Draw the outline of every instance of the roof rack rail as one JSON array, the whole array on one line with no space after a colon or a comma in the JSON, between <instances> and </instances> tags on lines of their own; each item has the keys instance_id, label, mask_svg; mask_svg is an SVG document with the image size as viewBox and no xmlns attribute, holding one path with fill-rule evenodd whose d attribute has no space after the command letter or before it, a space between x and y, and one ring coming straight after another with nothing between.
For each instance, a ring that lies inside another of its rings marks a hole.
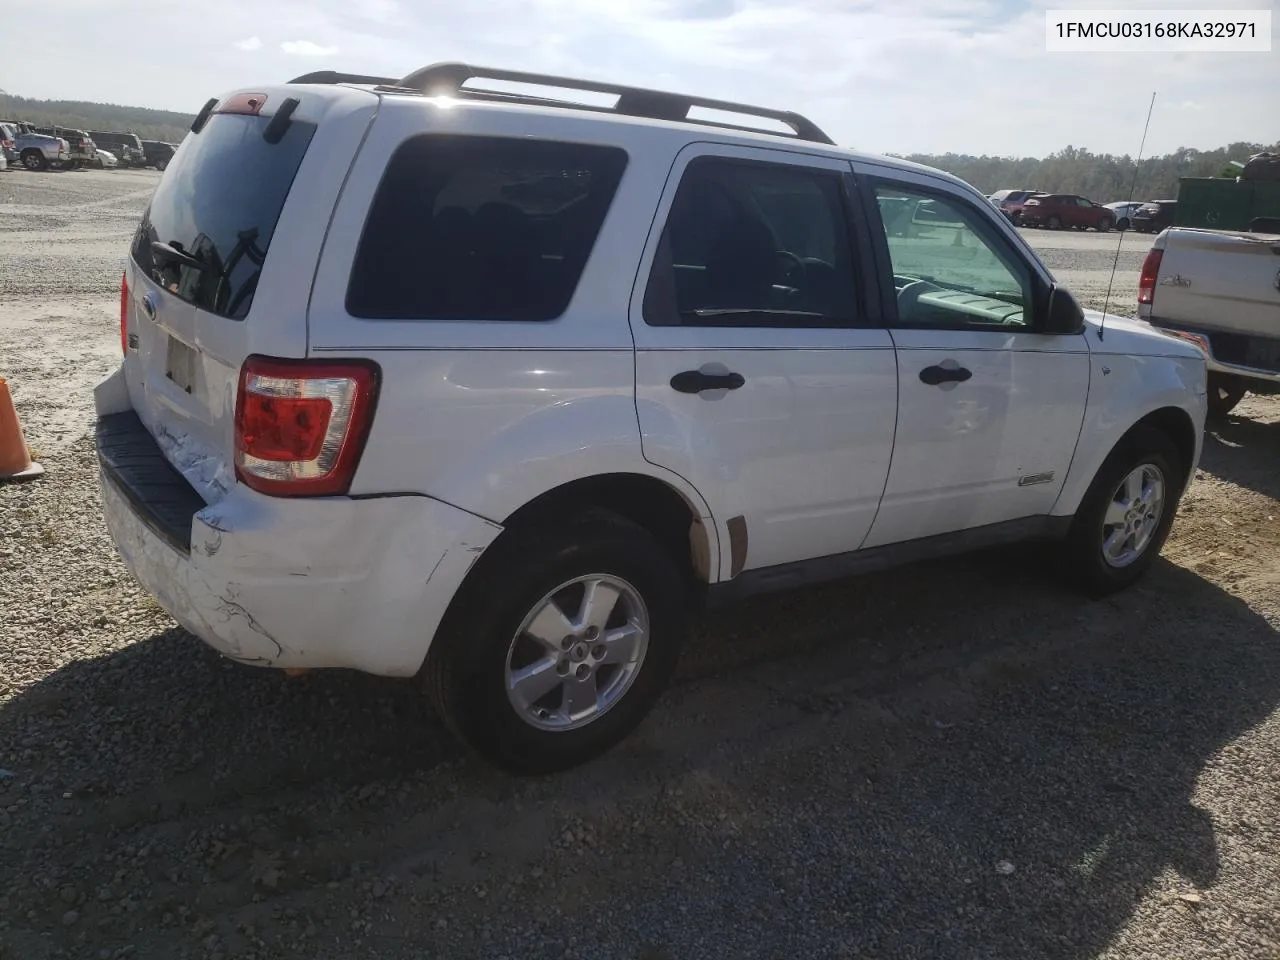
<instances>
[{"instance_id":1,"label":"roof rack rail","mask_svg":"<svg viewBox=\"0 0 1280 960\"><path fill-rule=\"evenodd\" d=\"M395 86L398 82L393 78L387 78L343 73L330 70L325 70L305 74L287 82L291 84L336 84L347 83L367 85Z\"/></svg>"},{"instance_id":2,"label":"roof rack rail","mask_svg":"<svg viewBox=\"0 0 1280 960\"><path fill-rule=\"evenodd\" d=\"M378 80L385 86L413 89L432 95L462 95L597 110L632 116L770 133L775 131L736 124L690 118L689 111L695 107L779 121L789 127L796 139L834 145L833 140L811 121L798 113L706 98L594 81L509 70L487 68L459 62L445 62L426 66L398 80ZM484 79L617 95L617 101L611 108L551 99L527 97L502 91L464 88L464 84L471 79ZM307 80L303 82L375 82L367 78L360 80ZM345 75L324 72L307 77L327 75L341 77Z\"/></svg>"}]
</instances>

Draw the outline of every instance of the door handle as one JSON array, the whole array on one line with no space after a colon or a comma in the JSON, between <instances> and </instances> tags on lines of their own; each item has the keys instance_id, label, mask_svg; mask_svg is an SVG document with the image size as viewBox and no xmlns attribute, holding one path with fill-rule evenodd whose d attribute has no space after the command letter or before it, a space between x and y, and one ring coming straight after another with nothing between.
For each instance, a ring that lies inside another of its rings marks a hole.
<instances>
[{"instance_id":1,"label":"door handle","mask_svg":"<svg viewBox=\"0 0 1280 960\"><path fill-rule=\"evenodd\" d=\"M693 394L718 389L736 390L745 384L745 378L735 371L722 374L704 372L700 370L688 370L675 374L670 381L670 386L678 392Z\"/></svg>"},{"instance_id":2,"label":"door handle","mask_svg":"<svg viewBox=\"0 0 1280 960\"><path fill-rule=\"evenodd\" d=\"M946 382L964 382L972 377L971 371L963 367L945 367L938 365L933 365L920 370L919 378L923 383L936 386Z\"/></svg>"}]
</instances>

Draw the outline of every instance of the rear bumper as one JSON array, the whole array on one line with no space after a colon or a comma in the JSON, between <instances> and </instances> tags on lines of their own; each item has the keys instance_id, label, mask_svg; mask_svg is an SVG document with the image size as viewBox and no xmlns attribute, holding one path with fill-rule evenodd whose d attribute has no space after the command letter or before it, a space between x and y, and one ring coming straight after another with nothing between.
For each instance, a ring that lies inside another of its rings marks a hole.
<instances>
[{"instance_id":1,"label":"rear bumper","mask_svg":"<svg viewBox=\"0 0 1280 960\"><path fill-rule=\"evenodd\" d=\"M265 497L239 485L214 505L207 505L167 463L137 416L130 411L100 418L98 428L101 491L107 527L128 568L176 621L217 651L240 662L279 668L344 667L381 675L411 676L419 669L448 604L475 560L501 530L498 526L439 501L419 496L294 499Z\"/></svg>"},{"instance_id":2,"label":"rear bumper","mask_svg":"<svg viewBox=\"0 0 1280 960\"><path fill-rule=\"evenodd\" d=\"M1169 323L1154 317L1144 318L1157 329L1194 342L1205 352L1207 359L1207 369L1211 372L1280 384L1280 369L1270 369L1223 358L1213 342L1225 336L1240 341L1254 340L1260 343L1280 343L1280 337L1273 338L1255 337L1250 335L1230 334L1193 327L1178 323Z\"/></svg>"}]
</instances>

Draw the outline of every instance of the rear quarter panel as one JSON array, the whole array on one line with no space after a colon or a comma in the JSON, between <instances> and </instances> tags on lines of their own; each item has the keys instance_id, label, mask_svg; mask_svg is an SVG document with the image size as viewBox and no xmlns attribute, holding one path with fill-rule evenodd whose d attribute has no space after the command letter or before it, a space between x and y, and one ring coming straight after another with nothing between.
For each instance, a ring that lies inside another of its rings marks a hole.
<instances>
[{"instance_id":1,"label":"rear quarter panel","mask_svg":"<svg viewBox=\"0 0 1280 960\"><path fill-rule=\"evenodd\" d=\"M634 473L658 478L681 494L697 516L710 521L710 510L689 482L643 458L635 404L635 359L627 312L637 264L670 163L687 138L654 128L602 124L561 110L506 112L471 105L448 108L422 97L386 97L351 172L329 230L309 307L309 354L319 357L368 357L381 365L382 385L372 429L351 489L353 494L417 493L439 499L499 524L534 498L573 480L613 473ZM346 292L365 219L390 156L405 139L425 132L525 137L535 133L553 140L616 145L628 152L627 166L570 304L558 319L542 322L361 319L346 312ZM712 545L714 579L719 549Z\"/></svg>"}]
</instances>

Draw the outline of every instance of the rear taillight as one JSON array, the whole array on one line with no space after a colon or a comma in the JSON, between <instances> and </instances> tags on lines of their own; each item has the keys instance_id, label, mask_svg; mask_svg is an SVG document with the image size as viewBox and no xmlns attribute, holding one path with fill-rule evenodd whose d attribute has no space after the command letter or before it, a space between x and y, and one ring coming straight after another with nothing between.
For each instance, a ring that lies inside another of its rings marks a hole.
<instances>
[{"instance_id":1,"label":"rear taillight","mask_svg":"<svg viewBox=\"0 0 1280 960\"><path fill-rule=\"evenodd\" d=\"M127 273L122 273L120 300L120 333L122 353L127 354L128 348L128 306L129 290L127 280Z\"/></svg>"},{"instance_id":2,"label":"rear taillight","mask_svg":"<svg viewBox=\"0 0 1280 960\"><path fill-rule=\"evenodd\" d=\"M341 495L347 492L365 444L372 420L380 379L378 367L370 361L313 361L281 360L256 356L248 358L241 369L235 413L235 465L237 478L247 486L262 493L279 496Z\"/></svg>"},{"instance_id":3,"label":"rear taillight","mask_svg":"<svg viewBox=\"0 0 1280 960\"><path fill-rule=\"evenodd\" d=\"M1164 250L1157 248L1151 248L1143 262L1139 281L1138 300L1139 305L1153 305L1156 282Z\"/></svg>"}]
</instances>

